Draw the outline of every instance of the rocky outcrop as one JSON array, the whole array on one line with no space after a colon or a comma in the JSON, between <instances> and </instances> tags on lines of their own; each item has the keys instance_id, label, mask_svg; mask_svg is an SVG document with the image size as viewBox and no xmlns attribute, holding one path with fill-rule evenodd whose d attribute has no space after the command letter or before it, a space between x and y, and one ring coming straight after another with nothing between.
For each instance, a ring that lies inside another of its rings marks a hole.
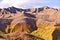
<instances>
[{"instance_id":1,"label":"rocky outcrop","mask_svg":"<svg viewBox=\"0 0 60 40\"><path fill-rule=\"evenodd\" d=\"M5 31L5 30L8 24L9 25L10 25L12 20L13 19L0 19L0 29L1 31Z\"/></svg>"},{"instance_id":2,"label":"rocky outcrop","mask_svg":"<svg viewBox=\"0 0 60 40\"><path fill-rule=\"evenodd\" d=\"M21 18L23 19L14 19L11 23L10 28L14 30L11 31L15 31L26 32L31 33L33 31L37 29L35 22L37 22L35 20L28 18L23 18L25 19Z\"/></svg>"}]
</instances>

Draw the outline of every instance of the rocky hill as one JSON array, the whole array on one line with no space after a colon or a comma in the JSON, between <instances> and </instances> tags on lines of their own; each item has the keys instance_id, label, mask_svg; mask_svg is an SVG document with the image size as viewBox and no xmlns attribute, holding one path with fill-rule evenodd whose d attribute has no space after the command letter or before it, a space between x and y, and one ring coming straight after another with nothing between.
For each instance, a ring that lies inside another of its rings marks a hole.
<instances>
[{"instance_id":1,"label":"rocky hill","mask_svg":"<svg viewBox=\"0 0 60 40\"><path fill-rule=\"evenodd\" d=\"M12 7L5 8L1 9L0 7L0 29L1 31L6 33L6 34L14 32L23 32L30 33L34 31L35 29L36 31L38 27L35 25L41 21L42 24L42 21L46 21L51 23L52 25L52 22L54 26L60 26L60 9L53 8L46 6L38 8L33 8L27 9L17 8L12 6ZM56 27L58 30L60 27ZM27 38L27 40L28 40L28 39Z\"/></svg>"}]
</instances>

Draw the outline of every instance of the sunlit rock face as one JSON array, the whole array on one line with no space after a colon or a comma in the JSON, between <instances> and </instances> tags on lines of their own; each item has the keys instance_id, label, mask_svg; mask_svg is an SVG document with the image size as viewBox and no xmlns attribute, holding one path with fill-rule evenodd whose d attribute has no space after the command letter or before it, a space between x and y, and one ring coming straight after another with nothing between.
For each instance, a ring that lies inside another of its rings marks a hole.
<instances>
[{"instance_id":1,"label":"sunlit rock face","mask_svg":"<svg viewBox=\"0 0 60 40\"><path fill-rule=\"evenodd\" d=\"M56 22L54 23L59 24L60 23L59 19L60 20L59 16L60 18L59 14L60 16L60 10L48 7L44 6L46 7L41 7L44 9L42 11L38 12L37 13L36 18L39 19L45 20L47 21Z\"/></svg>"},{"instance_id":2,"label":"sunlit rock face","mask_svg":"<svg viewBox=\"0 0 60 40\"><path fill-rule=\"evenodd\" d=\"M23 18L25 19L14 19L11 23L11 28L15 29L14 30L14 31L18 31L31 33L33 31L37 29L36 25L35 24L35 20L27 18Z\"/></svg>"}]
</instances>

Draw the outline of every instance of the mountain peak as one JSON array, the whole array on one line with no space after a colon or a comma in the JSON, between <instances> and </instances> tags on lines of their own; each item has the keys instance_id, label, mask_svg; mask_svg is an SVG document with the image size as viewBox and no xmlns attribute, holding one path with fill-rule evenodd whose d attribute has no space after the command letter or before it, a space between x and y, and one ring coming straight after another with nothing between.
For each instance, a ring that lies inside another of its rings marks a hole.
<instances>
[{"instance_id":1,"label":"mountain peak","mask_svg":"<svg viewBox=\"0 0 60 40\"><path fill-rule=\"evenodd\" d=\"M48 9L51 7L45 6L44 6L41 8Z\"/></svg>"},{"instance_id":2,"label":"mountain peak","mask_svg":"<svg viewBox=\"0 0 60 40\"><path fill-rule=\"evenodd\" d=\"M22 11L27 12L35 11L35 13L38 9L39 12L44 10L47 9L54 9L56 8L51 8L47 6L45 6L38 8L36 8L32 9L34 8L27 9L17 8L13 6L10 7L1 9L0 8L0 12L2 9L3 14L8 12L12 13L16 13L17 11L22 12ZM58 10L57 8L56 10Z\"/></svg>"}]
</instances>

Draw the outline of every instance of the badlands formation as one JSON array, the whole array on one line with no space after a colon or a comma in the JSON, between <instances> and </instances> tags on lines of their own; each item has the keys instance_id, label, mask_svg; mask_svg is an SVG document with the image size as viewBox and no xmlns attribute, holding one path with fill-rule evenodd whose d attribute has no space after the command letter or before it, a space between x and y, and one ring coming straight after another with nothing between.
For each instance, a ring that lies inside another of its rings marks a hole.
<instances>
[{"instance_id":1,"label":"badlands formation","mask_svg":"<svg viewBox=\"0 0 60 40\"><path fill-rule=\"evenodd\" d=\"M60 33L60 9L56 9L56 8L51 8L47 6L44 6L39 8L22 9L22 8L17 8L12 6L12 7L4 8L2 9L0 8L0 32L2 33L0 35L1 35L1 40L7 39L6 40L60 40L60 34L59 34ZM48 36L50 36L49 38ZM41 34L41 33L43 33ZM4 36L3 36L4 35ZM39 35L40 35L40 36ZM42 35L42 36L41 36Z\"/></svg>"}]
</instances>

